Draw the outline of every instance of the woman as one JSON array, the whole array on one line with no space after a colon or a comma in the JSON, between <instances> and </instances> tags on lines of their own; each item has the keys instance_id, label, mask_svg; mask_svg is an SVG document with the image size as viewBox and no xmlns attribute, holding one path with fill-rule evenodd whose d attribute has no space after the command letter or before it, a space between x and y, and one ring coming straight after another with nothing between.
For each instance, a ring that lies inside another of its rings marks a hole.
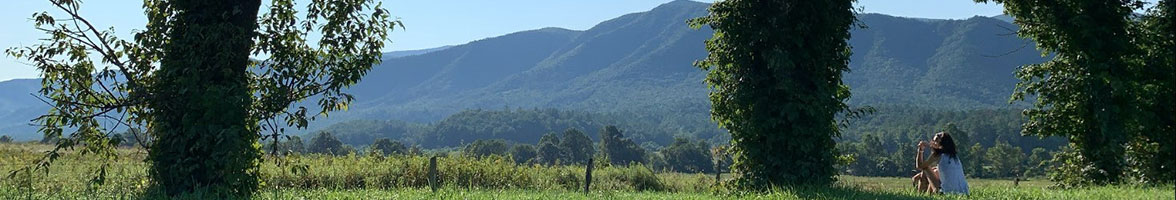
<instances>
[{"instance_id":1,"label":"woman","mask_svg":"<svg viewBox=\"0 0 1176 200\"><path fill-rule=\"evenodd\" d=\"M920 192L937 193L962 194L968 194L969 192L963 171L962 165L957 156L957 148L951 136L945 132L935 133L934 137L930 142L920 141L918 145L918 149L916 157L916 170L922 171L911 178L917 182L917 187ZM923 152L926 147L930 147L932 151L931 157L925 160L923 158Z\"/></svg>"}]
</instances>

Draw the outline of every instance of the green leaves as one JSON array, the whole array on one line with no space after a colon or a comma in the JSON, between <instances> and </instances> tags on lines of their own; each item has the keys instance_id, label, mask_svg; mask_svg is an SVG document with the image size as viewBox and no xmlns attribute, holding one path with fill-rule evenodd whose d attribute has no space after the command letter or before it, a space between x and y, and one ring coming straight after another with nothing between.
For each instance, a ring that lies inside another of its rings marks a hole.
<instances>
[{"instance_id":1,"label":"green leaves","mask_svg":"<svg viewBox=\"0 0 1176 200\"><path fill-rule=\"evenodd\" d=\"M272 1L269 12L260 17L261 24L253 51L253 55L269 55L269 59L251 64L251 89L255 95L252 116L268 125L262 127L277 136L281 131L278 126L306 128L308 120L318 115L325 115L331 111L347 109L347 105L354 99L351 95L344 93L343 89L358 82L374 64L378 64L389 31L396 26L404 26L399 20L392 19L381 3L364 0L332 1L316 0L309 3L307 12L300 18L294 8L295 4L292 0ZM292 111L287 108L292 104L312 97L318 97L319 112L308 112L302 106ZM313 46L305 40L311 32L323 35ZM275 124L273 119L281 117L287 122L283 125Z\"/></svg>"},{"instance_id":2,"label":"green leaves","mask_svg":"<svg viewBox=\"0 0 1176 200\"><path fill-rule=\"evenodd\" d=\"M558 144L564 155L564 162L568 163L589 164L588 161L595 153L593 142L586 134L574 128L569 128L563 132L562 138Z\"/></svg>"},{"instance_id":3,"label":"green leaves","mask_svg":"<svg viewBox=\"0 0 1176 200\"><path fill-rule=\"evenodd\" d=\"M1171 98L1173 77L1172 48L1153 48L1167 37L1170 45L1172 28L1148 30L1149 25L1162 24L1164 19L1171 20L1170 9L1164 14L1165 5L1170 6L1171 1L1165 0L1150 13L1136 19L1132 11L1143 7L1143 1L1106 1L1084 0L1051 1L1031 0L980 0L979 2L994 2L1004 4L1006 13L1014 17L1022 29L1018 30L1019 35L1036 41L1044 56L1053 54L1053 59L1046 63L1024 66L1015 74L1020 81L1010 101L1020 101L1035 98L1034 107L1023 112L1030 119L1024 125L1024 133L1028 135L1050 136L1055 135L1069 137L1074 151L1065 153L1059 162L1063 173L1075 173L1079 176L1054 176L1055 180L1067 185L1110 184L1122 182L1127 171L1141 171L1127 168L1146 168L1166 166L1162 164L1145 167L1146 163L1164 162L1157 159L1131 164L1124 159L1137 159L1160 155L1176 156L1173 151L1140 153L1148 146L1164 145L1170 147L1176 142L1171 139L1160 139L1176 133L1171 127L1176 121L1170 116L1176 101ZM1172 172L1154 172L1138 175L1142 177L1173 177ZM1161 93L1151 93L1160 90L1168 91ZM1169 88L1156 90L1144 88ZM1165 142L1147 143L1152 140Z\"/></svg>"},{"instance_id":4,"label":"green leaves","mask_svg":"<svg viewBox=\"0 0 1176 200\"><path fill-rule=\"evenodd\" d=\"M675 138L675 142L664 148L660 149L658 153L665 159L667 165L662 167L678 172L691 173L711 173L715 170L710 145L706 142L702 140L698 140L683 138Z\"/></svg>"},{"instance_id":5,"label":"green leaves","mask_svg":"<svg viewBox=\"0 0 1176 200\"><path fill-rule=\"evenodd\" d=\"M849 49L847 42L850 26L855 20L851 1L797 1L729 0L717 2L710 7L710 15L688 21L693 28L701 28L704 24L715 30L714 36L706 42L706 48L710 53L705 59L695 62L696 66L709 72L705 80L711 89L712 118L731 133L736 172L741 173L737 182L746 187L756 188L800 184L829 184L833 181L835 157L833 137L839 135L839 128L834 120L835 115L849 108L844 102L849 96L848 87L842 83L842 73L848 69Z\"/></svg>"},{"instance_id":6,"label":"green leaves","mask_svg":"<svg viewBox=\"0 0 1176 200\"><path fill-rule=\"evenodd\" d=\"M629 138L625 138L618 128L610 125L600 130L600 148L601 154L605 156L610 163L614 165L628 165L632 163L644 163L646 155L645 149L642 148Z\"/></svg>"},{"instance_id":7,"label":"green leaves","mask_svg":"<svg viewBox=\"0 0 1176 200\"><path fill-rule=\"evenodd\" d=\"M145 29L134 34L133 42L114 38L113 29L98 29L79 15L79 1L50 1L67 16L60 19L43 12L32 15L37 28L48 36L44 44L8 49L6 54L31 61L42 73L41 99L54 107L37 119L43 133L59 145L48 155L53 155L60 149L83 145L82 152L110 160L115 156L109 135L119 129L148 130L153 179L170 194L207 189L217 194L248 195L260 184L256 172L260 154L257 143L261 131L272 131L275 139L284 129L273 121L283 116L289 127L304 128L315 115L346 108L353 97L340 90L359 81L371 66L377 64L389 30L400 23L378 4L368 0L329 1L315 0L303 20L298 18L292 1L273 1L269 12L258 18L261 1L145 0L143 5L148 22ZM320 112L309 112L304 108L290 109L290 104L320 95ZM315 32L323 35L314 47L308 46L304 38ZM101 183L105 169L100 168L94 183ZM47 167L55 157L47 156L39 166ZM270 56L266 61L252 61L250 56ZM258 130L259 123L270 125Z\"/></svg>"}]
</instances>

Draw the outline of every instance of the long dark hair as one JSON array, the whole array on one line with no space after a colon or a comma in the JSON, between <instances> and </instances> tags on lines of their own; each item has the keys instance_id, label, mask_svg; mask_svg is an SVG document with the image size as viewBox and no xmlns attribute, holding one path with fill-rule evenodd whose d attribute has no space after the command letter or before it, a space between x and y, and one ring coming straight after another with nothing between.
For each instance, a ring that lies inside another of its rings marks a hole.
<instances>
[{"instance_id":1,"label":"long dark hair","mask_svg":"<svg viewBox=\"0 0 1176 200\"><path fill-rule=\"evenodd\" d=\"M932 153L938 155L946 154L947 156L952 158L956 158L957 154L957 148L952 137L948 133L944 132L940 132L941 136L937 142L941 148L937 149L932 147Z\"/></svg>"}]
</instances>

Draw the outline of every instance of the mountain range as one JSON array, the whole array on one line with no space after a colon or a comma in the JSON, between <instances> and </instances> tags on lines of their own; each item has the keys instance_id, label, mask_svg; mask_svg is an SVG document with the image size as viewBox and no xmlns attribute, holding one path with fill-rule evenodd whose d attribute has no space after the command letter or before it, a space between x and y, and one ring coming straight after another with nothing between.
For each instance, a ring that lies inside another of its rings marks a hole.
<instances>
[{"instance_id":1,"label":"mountain range","mask_svg":"<svg viewBox=\"0 0 1176 200\"><path fill-rule=\"evenodd\" d=\"M709 28L693 29L685 23L689 19L707 15L707 3L679 0L661 5L649 11L624 15L598 24L586 30L551 28L523 31L463 44L409 52L391 52L359 83L347 90L357 98L350 109L312 123L311 131L331 124L359 119L398 120L413 122L434 122L466 109L549 108L607 113L642 112L662 116L666 120L704 124L709 124L708 88L702 81L706 72L693 66L693 62L706 56L703 42L714 33ZM962 20L941 20L906 18L875 14L858 14L859 27L854 28L849 42L853 49L849 71L844 78L854 94L849 103L855 106L877 106L896 105L958 110L1025 107L1025 103L1008 104L1008 99L1016 82L1013 73L1018 66L1043 62L1044 58L1031 41L1017 37L1014 33L1017 27L1004 19L979 16ZM31 95L40 87L38 80L11 80L0 83L0 134L10 134L19 140L38 139L27 121L48 109Z\"/></svg>"}]
</instances>

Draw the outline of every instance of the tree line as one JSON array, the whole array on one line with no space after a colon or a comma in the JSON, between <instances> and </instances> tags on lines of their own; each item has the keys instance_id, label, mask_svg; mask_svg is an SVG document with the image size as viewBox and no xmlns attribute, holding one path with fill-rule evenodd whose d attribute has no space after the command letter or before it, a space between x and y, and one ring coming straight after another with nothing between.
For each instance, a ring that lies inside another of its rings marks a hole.
<instances>
[{"instance_id":1,"label":"tree line","mask_svg":"<svg viewBox=\"0 0 1176 200\"><path fill-rule=\"evenodd\" d=\"M349 152L365 153L364 147L393 142L397 147L419 149L414 151L457 151L469 156L501 155L514 157L519 164L584 164L587 155L616 164L637 163L646 164L652 168L681 172L712 172L714 162L706 163L685 160L713 160L715 148L727 145L725 141L717 142L687 137L676 137L667 143L638 140L636 136L647 134L637 130L650 130L658 127L630 127L622 134L618 126L605 125L593 128L607 116L588 112L546 109L517 109L513 110L470 110L433 125L390 121L365 120L341 123L314 134L307 141L293 140L313 145L333 144L325 147L306 148L298 152L345 155ZM956 138L967 173L974 177L989 177L1042 176L1052 157L1065 147L1066 139L1061 137L1022 136L1020 132L1024 119L1016 109L951 110L900 106L880 106L871 114L852 119L836 142L836 148L843 161L836 168L844 174L864 176L911 176L909 165L914 159L914 148L917 140L927 140L934 132L947 131ZM592 144L594 151L584 152L571 144ZM463 127L438 130L431 127L442 125L450 127ZM320 138L332 141L328 143L320 142ZM703 138L724 138L704 135ZM420 139L425 135L430 136L427 140ZM420 141L432 141L423 145Z\"/></svg>"},{"instance_id":2,"label":"tree line","mask_svg":"<svg viewBox=\"0 0 1176 200\"><path fill-rule=\"evenodd\" d=\"M724 156L716 156L711 144L704 140L679 137L667 146L651 149L640 146L615 126L599 127L596 141L577 128L569 128L559 133L553 132L544 133L536 143L530 143L500 139L482 139L454 148L424 149L420 144L411 144L388 138L380 138L369 144L361 145L345 144L337 135L327 131L316 132L308 141L295 135L277 142L267 141L262 149L270 153L282 155L295 154L319 154L341 156L356 154L362 155L376 153L384 155L457 155L471 157L501 156L510 158L520 165L542 165L546 166L565 165L586 165L591 157L598 164L625 166L636 164L644 165L654 170L690 173L710 173L720 169L716 165L726 166L730 164L729 158L725 160L714 160Z\"/></svg>"},{"instance_id":3,"label":"tree line","mask_svg":"<svg viewBox=\"0 0 1176 200\"><path fill-rule=\"evenodd\" d=\"M424 152L459 152L464 155L477 157L490 155L511 156L520 164L538 164L551 165L583 164L586 155L615 164L639 163L658 170L681 172L713 172L714 163L699 162L705 160L715 161L717 148L728 145L724 140L719 142L677 135L666 144L638 140L636 136L647 134L637 130L651 130L659 128L646 125L629 128L622 134L618 126L608 125L592 128L603 121L620 121L608 115L577 111L546 109L516 109L512 110L471 110L459 113L447 120L433 124L423 124L398 121L362 120L343 122L309 135L284 137L276 146L271 139L261 141L263 151L282 154L297 153L313 153L334 155L363 154L378 152L386 155L399 154L420 154ZM1056 166L1052 159L1066 148L1066 138L1056 137L1021 136L1020 127L1025 120L1016 109L951 110L903 106L880 106L873 113L849 120L842 136L836 138L836 150L840 160L835 169L844 174L863 176L909 176L915 145L918 140L926 140L932 133L944 131L954 135L967 174L972 177L1037 177L1045 175L1046 169ZM141 133L128 131L109 136L120 146L149 146L150 140ZM571 144L586 144L594 148L591 152L572 151ZM468 127L444 130L465 130L461 132L440 132L433 128L441 124L452 127ZM421 145L422 136L430 136L434 146ZM494 136L480 139L461 138L478 134ZM58 138L44 138L40 143L55 144ZM701 135L705 138L725 138L721 136ZM551 127L564 128L559 131L551 131ZM583 125L583 129L571 125Z\"/></svg>"},{"instance_id":4,"label":"tree line","mask_svg":"<svg viewBox=\"0 0 1176 200\"><path fill-rule=\"evenodd\" d=\"M701 138L711 143L725 143L728 139L724 131L709 123L706 118L692 119L669 119L661 117L647 117L653 115L672 115L668 113L601 113L574 110L505 108L500 110L470 109L455 113L439 121L431 123L414 123L395 120L359 120L343 122L321 129L332 133L346 144L357 145L365 145L379 138L392 138L427 148L442 148L463 146L478 140L502 139L510 142L534 144L541 144L540 139L548 133L574 129L590 133L595 133L607 126L614 126L627 131L627 136L641 146L650 149L655 149L673 143L675 137ZM590 139L600 140L599 135L588 134Z\"/></svg>"}]
</instances>

